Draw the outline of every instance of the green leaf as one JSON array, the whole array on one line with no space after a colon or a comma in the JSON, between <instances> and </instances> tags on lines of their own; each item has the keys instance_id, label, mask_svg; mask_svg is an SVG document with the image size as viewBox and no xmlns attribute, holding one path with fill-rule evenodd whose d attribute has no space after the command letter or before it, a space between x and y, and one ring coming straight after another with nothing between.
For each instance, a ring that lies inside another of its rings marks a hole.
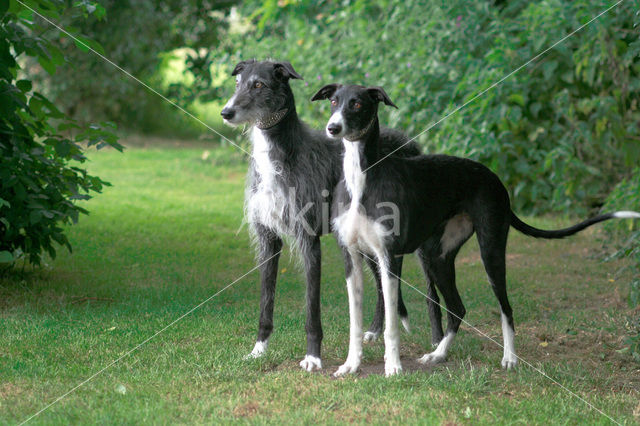
<instances>
[{"instance_id":1,"label":"green leaf","mask_svg":"<svg viewBox=\"0 0 640 426\"><path fill-rule=\"evenodd\" d=\"M9 1L7 0L0 0L0 17L1 17L6 13L9 8Z\"/></svg>"},{"instance_id":2,"label":"green leaf","mask_svg":"<svg viewBox=\"0 0 640 426\"><path fill-rule=\"evenodd\" d=\"M16 85L21 91L25 93L31 91L32 87L32 85L31 81L27 80L18 80L16 83Z\"/></svg>"},{"instance_id":3,"label":"green leaf","mask_svg":"<svg viewBox=\"0 0 640 426\"><path fill-rule=\"evenodd\" d=\"M40 222L42 218L42 214L37 210L33 210L30 212L29 219L30 224L34 225Z\"/></svg>"},{"instance_id":4,"label":"green leaf","mask_svg":"<svg viewBox=\"0 0 640 426\"><path fill-rule=\"evenodd\" d=\"M9 263L14 261L14 258L11 252L7 251L0 251L0 263Z\"/></svg>"},{"instance_id":5,"label":"green leaf","mask_svg":"<svg viewBox=\"0 0 640 426\"><path fill-rule=\"evenodd\" d=\"M56 67L53 63L43 56L38 56L38 62L47 73L54 76Z\"/></svg>"},{"instance_id":6,"label":"green leaf","mask_svg":"<svg viewBox=\"0 0 640 426\"><path fill-rule=\"evenodd\" d=\"M98 3L95 3L96 11L95 9L94 15L98 20L102 20L104 19L106 15L106 11L104 7Z\"/></svg>"},{"instance_id":7,"label":"green leaf","mask_svg":"<svg viewBox=\"0 0 640 426\"><path fill-rule=\"evenodd\" d=\"M508 100L517 104L523 107L525 103L523 95L518 93L514 93L510 95L509 94Z\"/></svg>"},{"instance_id":8,"label":"green leaf","mask_svg":"<svg viewBox=\"0 0 640 426\"><path fill-rule=\"evenodd\" d=\"M32 97L32 101L35 99L39 100L42 104L47 110L49 114L48 114L50 118L57 118L62 119L66 117L55 105L44 96L36 91Z\"/></svg>"},{"instance_id":9,"label":"green leaf","mask_svg":"<svg viewBox=\"0 0 640 426\"><path fill-rule=\"evenodd\" d=\"M551 61L543 63L542 67L544 79L549 81L553 79L554 73L558 65L557 61Z\"/></svg>"},{"instance_id":10,"label":"green leaf","mask_svg":"<svg viewBox=\"0 0 640 426\"><path fill-rule=\"evenodd\" d=\"M51 62L56 66L63 65L65 62L64 56L62 52L54 45L50 44L47 48L47 52L48 52L51 58Z\"/></svg>"},{"instance_id":11,"label":"green leaf","mask_svg":"<svg viewBox=\"0 0 640 426\"><path fill-rule=\"evenodd\" d=\"M104 55L105 53L103 48L98 42L87 37L82 36L78 35L74 37L74 42L79 49L85 52L92 50L97 52L100 54Z\"/></svg>"}]
</instances>

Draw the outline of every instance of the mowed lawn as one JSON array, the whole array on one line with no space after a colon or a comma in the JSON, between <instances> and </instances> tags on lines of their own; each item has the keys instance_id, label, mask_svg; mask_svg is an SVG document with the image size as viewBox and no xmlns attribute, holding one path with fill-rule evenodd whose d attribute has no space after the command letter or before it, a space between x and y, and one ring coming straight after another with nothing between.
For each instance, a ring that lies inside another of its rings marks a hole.
<instances>
[{"instance_id":1,"label":"mowed lawn","mask_svg":"<svg viewBox=\"0 0 640 426\"><path fill-rule=\"evenodd\" d=\"M0 279L0 424L14 424L24 421L132 349L138 348L32 419L31 424L182 424L228 422L273 423L361 423L608 424L608 418L525 364L516 371L506 372L499 367L503 349L467 325L463 325L445 364L430 369L418 368L412 360L431 350L425 297L404 285L404 290L413 330L402 334L402 354L408 373L391 378L383 378L383 342L365 345L363 374L338 380L329 376L346 357L348 345L348 305L341 257L332 236L323 237L323 373L308 374L297 367L305 352L305 286L296 257L287 250L282 258L276 298L275 327L266 358L248 361L242 360L254 344L259 310L259 273L254 271L165 330L155 334L256 266L246 226L242 228L244 180L247 166L220 148L203 157L206 147L165 143L157 147L131 147L123 154L108 150L91 154L89 170L114 184L85 205L92 212L68 231L75 253L63 252L42 269L18 271ZM630 424L640 421L640 366L622 352L629 315L626 277L615 275L621 263L602 263L602 235L595 228L563 241L533 240L512 230L508 251L508 290L515 317L517 354L618 422ZM467 310L466 321L501 344L499 307L487 282L474 237L459 256L457 282ZM403 278L424 292L427 286L414 257L406 260ZM566 226L576 218L528 218L529 223L543 227ZM365 322L370 320L375 302L372 279L366 287Z\"/></svg>"}]
</instances>

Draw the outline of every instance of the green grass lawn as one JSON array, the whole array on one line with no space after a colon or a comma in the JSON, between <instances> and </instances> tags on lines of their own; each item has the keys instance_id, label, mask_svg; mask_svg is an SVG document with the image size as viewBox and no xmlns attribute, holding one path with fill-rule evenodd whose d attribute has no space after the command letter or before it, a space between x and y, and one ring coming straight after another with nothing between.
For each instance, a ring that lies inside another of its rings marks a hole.
<instances>
[{"instance_id":1,"label":"green grass lawn","mask_svg":"<svg viewBox=\"0 0 640 426\"><path fill-rule=\"evenodd\" d=\"M34 418L32 424L182 424L222 422L289 423L343 422L553 424L609 423L605 417L534 370L524 366L512 373L500 370L502 349L464 324L446 363L432 369L417 369L410 361L431 350L425 298L409 288L403 290L414 331L402 334L402 355L409 372L389 379L383 377L383 342L365 345L363 375L336 380L329 376L346 357L348 344L348 307L341 257L332 236L323 237L323 278L322 309L325 338L323 346L324 373L303 373L297 365L305 354L305 285L295 257L288 252L282 257L277 292L274 333L265 359L242 361L253 345L257 327L259 294L258 275L255 271ZM241 227L245 164L218 150L203 161L204 147L167 144L157 147L132 147L123 154L108 150L92 154L89 170L114 184L86 204L91 213L68 231L74 254L59 251L59 257L41 269L16 271L0 279L0 424L14 424L25 420L255 266L246 227ZM640 366L619 350L623 348L629 311L625 277L615 275L620 263L602 263L598 230L593 229L564 241L537 241L512 231L508 252L508 287L516 323L516 353L622 424L640 421ZM501 342L499 309L486 279L474 238L458 257L458 281L469 323ZM403 278L423 291L427 287L413 256L406 261ZM567 225L570 218L529 219L534 225L548 227ZM371 279L365 293L365 319L370 320L375 300Z\"/></svg>"}]
</instances>

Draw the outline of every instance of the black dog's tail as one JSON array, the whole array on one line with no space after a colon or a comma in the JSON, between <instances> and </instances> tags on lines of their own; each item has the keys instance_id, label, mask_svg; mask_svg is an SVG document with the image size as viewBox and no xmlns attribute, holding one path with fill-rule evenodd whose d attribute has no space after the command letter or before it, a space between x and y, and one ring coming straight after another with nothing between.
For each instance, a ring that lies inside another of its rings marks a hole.
<instances>
[{"instance_id":1,"label":"black dog's tail","mask_svg":"<svg viewBox=\"0 0 640 426\"><path fill-rule=\"evenodd\" d=\"M511 215L511 225L516 229L526 235L538 238L553 239L560 239L574 234L594 224L611 219L618 218L640 218L640 213L629 211L621 211L599 215L591 218L567 228L556 230L544 230L536 228L527 224L518 218L512 210Z\"/></svg>"}]
</instances>

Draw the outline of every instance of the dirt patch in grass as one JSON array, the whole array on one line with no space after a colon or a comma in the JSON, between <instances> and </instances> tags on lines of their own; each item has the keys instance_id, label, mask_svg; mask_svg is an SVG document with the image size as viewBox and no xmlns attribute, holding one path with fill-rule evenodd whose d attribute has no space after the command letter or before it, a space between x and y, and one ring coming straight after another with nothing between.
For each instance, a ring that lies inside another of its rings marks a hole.
<instances>
[{"instance_id":1,"label":"dirt patch in grass","mask_svg":"<svg viewBox=\"0 0 640 426\"><path fill-rule=\"evenodd\" d=\"M518 334L521 345L519 352L526 360L535 364L534 360L561 365L580 363L591 380L597 381L600 388L606 388L612 391L631 391L640 395L640 366L627 355L618 351L625 346L625 336L600 329L596 331L579 330L572 334L553 334L544 326L540 327L530 326L525 328L521 327ZM612 368L602 368L605 364Z\"/></svg>"},{"instance_id":2,"label":"dirt patch in grass","mask_svg":"<svg viewBox=\"0 0 640 426\"><path fill-rule=\"evenodd\" d=\"M437 368L442 368L454 364L450 361L434 366L428 366L417 362L418 357L422 355L415 354L414 356L409 356L401 357L402 367L404 373L425 372L430 372ZM377 375L384 375L384 360L379 360L381 361L364 364L360 367L359 376L364 378L372 374Z\"/></svg>"},{"instance_id":3,"label":"dirt patch in grass","mask_svg":"<svg viewBox=\"0 0 640 426\"><path fill-rule=\"evenodd\" d=\"M233 413L234 416L240 418L251 418L261 413L261 407L256 401L250 401L239 405L234 408Z\"/></svg>"},{"instance_id":4,"label":"dirt patch in grass","mask_svg":"<svg viewBox=\"0 0 640 426\"><path fill-rule=\"evenodd\" d=\"M456 265L460 265L480 263L481 262L480 251L475 251L465 256L456 259ZM511 262L522 258L524 256L519 253L507 253L506 258L507 262Z\"/></svg>"},{"instance_id":5,"label":"dirt patch in grass","mask_svg":"<svg viewBox=\"0 0 640 426\"><path fill-rule=\"evenodd\" d=\"M24 389L18 386L13 383L4 383L0 385L0 399L5 399L9 397L13 397L14 398L18 396L23 393Z\"/></svg>"},{"instance_id":6,"label":"dirt patch in grass","mask_svg":"<svg viewBox=\"0 0 640 426\"><path fill-rule=\"evenodd\" d=\"M428 366L420 363L416 360L425 354L425 350L418 345L412 345L402 344L400 352L402 353L401 360L404 373L425 372L430 372L436 369L450 367L454 366L455 362L449 360L443 363L433 366ZM384 360L382 356L378 359L371 359L362 363L355 377L365 378L371 375L379 375L384 376ZM331 359L327 360L323 360L323 369L315 373L333 378L333 374L344 361L341 359ZM301 370L297 362L284 362L272 370L275 371L294 371Z\"/></svg>"}]
</instances>

